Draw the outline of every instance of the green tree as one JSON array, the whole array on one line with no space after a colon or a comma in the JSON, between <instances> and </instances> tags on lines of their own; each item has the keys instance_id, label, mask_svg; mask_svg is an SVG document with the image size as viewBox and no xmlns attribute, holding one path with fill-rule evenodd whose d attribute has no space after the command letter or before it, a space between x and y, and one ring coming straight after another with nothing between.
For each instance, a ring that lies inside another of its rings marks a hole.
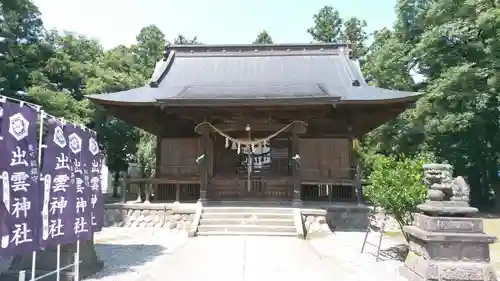
<instances>
[{"instance_id":1,"label":"green tree","mask_svg":"<svg viewBox=\"0 0 500 281\"><path fill-rule=\"evenodd\" d=\"M140 132L140 141L138 146L137 155L137 162L143 176L144 177L151 177L155 175L156 163L156 152L157 140L156 136L155 136L142 130Z\"/></svg>"},{"instance_id":2,"label":"green tree","mask_svg":"<svg viewBox=\"0 0 500 281\"><path fill-rule=\"evenodd\" d=\"M188 38L185 36L181 34L179 34L174 40L174 44L177 45L197 45L202 44L195 35L193 38Z\"/></svg>"},{"instance_id":3,"label":"green tree","mask_svg":"<svg viewBox=\"0 0 500 281\"><path fill-rule=\"evenodd\" d=\"M412 213L416 210L416 206L425 200L427 193L427 189L422 182L423 176L422 161L416 161L412 159L406 158L399 160L392 157L388 157L380 155L372 155L371 160L371 172L368 178L369 185L364 188L365 194L375 206L383 208L386 213L393 216L402 229L413 222L413 218ZM407 240L406 233L403 232Z\"/></svg>"},{"instance_id":4,"label":"green tree","mask_svg":"<svg viewBox=\"0 0 500 281\"><path fill-rule=\"evenodd\" d=\"M320 9L318 13L313 16L314 21L314 25L306 31L313 37L313 39L318 42L333 43L338 42L342 37L342 27L343 22L340 16L338 11L331 6L325 6Z\"/></svg>"},{"instance_id":5,"label":"green tree","mask_svg":"<svg viewBox=\"0 0 500 281\"><path fill-rule=\"evenodd\" d=\"M137 44L132 47L132 51L138 56L138 62L142 69L143 75L150 75L157 61L161 59L163 52L164 47L167 42L164 34L157 26L153 25L149 25L141 29L139 33L136 38Z\"/></svg>"},{"instance_id":6,"label":"green tree","mask_svg":"<svg viewBox=\"0 0 500 281\"><path fill-rule=\"evenodd\" d=\"M271 37L266 30L263 30L263 31L259 33L257 37L253 42L252 44L273 44L273 41Z\"/></svg>"},{"instance_id":7,"label":"green tree","mask_svg":"<svg viewBox=\"0 0 500 281\"><path fill-rule=\"evenodd\" d=\"M358 58L362 58L366 54L367 50L366 42L368 38L368 36L365 30L367 26L366 21L359 19L355 17L351 17L344 21L342 36L343 41L349 42L353 57Z\"/></svg>"},{"instance_id":8,"label":"green tree","mask_svg":"<svg viewBox=\"0 0 500 281\"><path fill-rule=\"evenodd\" d=\"M38 9L31 1L26 0L12 1L2 0L0 3L0 86L3 95L14 96L20 92L25 92L30 85L30 73L35 71L42 65L44 50L40 40L44 30Z\"/></svg>"},{"instance_id":9,"label":"green tree","mask_svg":"<svg viewBox=\"0 0 500 281\"><path fill-rule=\"evenodd\" d=\"M446 161L454 166L456 174L467 176L471 186L471 202L478 207L487 207L493 190L496 195L497 205L500 206L500 181L498 177L500 148L499 84L498 73L500 43L498 29L495 24L500 21L499 7L489 1L457 1L439 0L430 2L422 0L401 1L396 8L396 21L393 30L381 33L381 38L370 49L363 71L374 77L374 83L392 88L419 90L427 93L417 104L416 108L407 112L389 126L378 129L365 138L365 143L377 144L376 151L388 154L395 153L408 155L417 154L425 150L435 154L439 161ZM407 79L411 76L420 78L414 81Z\"/></svg>"}]
</instances>

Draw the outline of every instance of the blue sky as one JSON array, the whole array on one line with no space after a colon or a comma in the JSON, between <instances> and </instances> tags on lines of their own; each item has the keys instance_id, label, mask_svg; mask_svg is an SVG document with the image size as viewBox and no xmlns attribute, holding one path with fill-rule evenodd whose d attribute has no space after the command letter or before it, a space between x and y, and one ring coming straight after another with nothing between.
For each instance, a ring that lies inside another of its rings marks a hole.
<instances>
[{"instance_id":1,"label":"blue sky","mask_svg":"<svg viewBox=\"0 0 500 281\"><path fill-rule=\"evenodd\" d=\"M312 17L323 5L331 5L339 11L342 17L356 16L367 21L369 32L385 27L390 27L395 19L394 10L395 0L345 0L339 1L305 0L181 0L174 1L162 0L33 0L41 12L46 27L76 32L100 40L105 48L110 48L120 44L132 44L141 27L151 24L157 25L166 35L167 39L174 39L178 33L189 37L198 36L200 41L207 44L244 43L251 43L260 31L267 30L272 37L275 43L293 43L310 42L311 38L306 31L313 23Z\"/></svg>"}]
</instances>

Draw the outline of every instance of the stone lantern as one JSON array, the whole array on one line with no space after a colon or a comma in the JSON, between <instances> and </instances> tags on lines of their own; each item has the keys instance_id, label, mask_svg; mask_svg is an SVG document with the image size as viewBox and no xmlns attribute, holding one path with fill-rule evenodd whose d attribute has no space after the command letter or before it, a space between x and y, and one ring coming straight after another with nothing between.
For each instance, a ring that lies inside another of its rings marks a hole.
<instances>
[{"instance_id":1,"label":"stone lantern","mask_svg":"<svg viewBox=\"0 0 500 281\"><path fill-rule=\"evenodd\" d=\"M490 262L490 255L489 244L496 242L496 237L490 236L483 232L483 219L472 217L479 210L469 206L469 187L462 177L452 178L452 166L447 164L426 164L424 168L424 181L428 188L428 200L416 208L421 212L415 215L414 225L405 227L404 232L408 234L410 251L404 265L400 270L401 274L409 280L458 280L462 281L475 280L485 280L492 281L498 279Z\"/></svg>"}]
</instances>

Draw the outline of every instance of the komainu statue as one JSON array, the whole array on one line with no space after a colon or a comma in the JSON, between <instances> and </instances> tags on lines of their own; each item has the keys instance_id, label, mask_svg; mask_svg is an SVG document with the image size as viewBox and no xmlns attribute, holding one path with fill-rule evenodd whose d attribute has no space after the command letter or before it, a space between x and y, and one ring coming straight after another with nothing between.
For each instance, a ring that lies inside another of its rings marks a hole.
<instances>
[{"instance_id":1,"label":"komainu statue","mask_svg":"<svg viewBox=\"0 0 500 281\"><path fill-rule=\"evenodd\" d=\"M438 214L453 213L451 214L466 213L474 213L478 210L469 206L469 197L470 189L464 178L460 176L456 178L452 178L453 167L448 164L442 164L432 163L423 166L424 172L424 182L428 188L428 201L416 207L420 210L428 214L434 213Z\"/></svg>"},{"instance_id":2,"label":"komainu statue","mask_svg":"<svg viewBox=\"0 0 500 281\"><path fill-rule=\"evenodd\" d=\"M452 166L447 164L437 164L433 163L431 164L427 164L423 166L424 172L424 182L427 186L429 188L428 193L428 199L431 201L449 201L453 196Z\"/></svg>"},{"instance_id":3,"label":"komainu statue","mask_svg":"<svg viewBox=\"0 0 500 281\"><path fill-rule=\"evenodd\" d=\"M457 176L453 181L453 195L452 200L457 201L462 201L469 202L470 192L470 187L462 176Z\"/></svg>"}]
</instances>

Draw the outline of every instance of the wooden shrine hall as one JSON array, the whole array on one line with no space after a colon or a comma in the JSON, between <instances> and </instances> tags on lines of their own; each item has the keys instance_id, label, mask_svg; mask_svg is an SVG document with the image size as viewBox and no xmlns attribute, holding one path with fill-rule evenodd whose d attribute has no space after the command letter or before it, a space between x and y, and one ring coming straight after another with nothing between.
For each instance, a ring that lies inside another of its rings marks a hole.
<instances>
[{"instance_id":1,"label":"wooden shrine hall","mask_svg":"<svg viewBox=\"0 0 500 281\"><path fill-rule=\"evenodd\" d=\"M361 185L360 172L353 153L353 140L396 117L421 97L419 93L397 91L369 86L362 75L358 62L351 56L347 44L271 44L266 45L208 45L166 46L162 60L157 63L149 85L121 92L88 96L91 101L107 110L110 114L157 136L157 158L155 178L137 180L154 186L154 200L175 200L180 201L203 200L274 200L300 202L304 200L361 201Z\"/></svg>"}]
</instances>

